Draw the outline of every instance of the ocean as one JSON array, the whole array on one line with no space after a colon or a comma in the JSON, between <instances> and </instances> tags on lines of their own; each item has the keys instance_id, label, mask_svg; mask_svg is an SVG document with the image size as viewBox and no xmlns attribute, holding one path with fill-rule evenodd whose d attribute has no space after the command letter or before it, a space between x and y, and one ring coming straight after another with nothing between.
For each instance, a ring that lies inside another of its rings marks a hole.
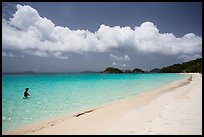
<instances>
[{"instance_id":1,"label":"ocean","mask_svg":"<svg viewBox=\"0 0 204 137\"><path fill-rule=\"evenodd\" d=\"M3 74L2 81L2 133L10 130L28 125L33 124L56 117L65 115L66 114L71 114L99 106L135 95L143 92L147 92L151 90L162 86L169 83L180 80L188 76L187 75L173 74L164 73L146 74L97 74L99 73L87 74L80 73L76 74ZM31 96L26 99L23 99L23 95L25 88L29 88L28 92Z\"/></svg>"}]
</instances>

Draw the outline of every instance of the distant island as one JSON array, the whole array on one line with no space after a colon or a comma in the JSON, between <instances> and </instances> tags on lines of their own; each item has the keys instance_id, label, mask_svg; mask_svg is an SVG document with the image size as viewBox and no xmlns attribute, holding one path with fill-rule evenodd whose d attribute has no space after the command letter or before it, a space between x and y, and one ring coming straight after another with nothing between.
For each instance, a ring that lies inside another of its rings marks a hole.
<instances>
[{"instance_id":1,"label":"distant island","mask_svg":"<svg viewBox=\"0 0 204 137\"><path fill-rule=\"evenodd\" d=\"M186 62L184 62L180 64L174 64L166 67L160 68L156 68L149 71L146 71L139 68L136 68L132 70L121 70L117 68L111 67L109 67L105 69L102 71L84 71L80 72L81 73L104 73L117 74L126 73L124 74L131 73L137 74L142 73L140 74L145 73L202 73L202 58L200 58ZM62 73L79 73L79 72L39 72L29 71L25 71L23 72L3 72L3 74L50 74L57 73L55 74Z\"/></svg>"},{"instance_id":2,"label":"distant island","mask_svg":"<svg viewBox=\"0 0 204 137\"><path fill-rule=\"evenodd\" d=\"M105 69L102 73L123 73L123 71L117 68L111 67L109 67Z\"/></svg>"},{"instance_id":3,"label":"distant island","mask_svg":"<svg viewBox=\"0 0 204 137\"><path fill-rule=\"evenodd\" d=\"M3 72L3 74L36 74L36 72L32 71L25 71L21 72Z\"/></svg>"},{"instance_id":4,"label":"distant island","mask_svg":"<svg viewBox=\"0 0 204 137\"><path fill-rule=\"evenodd\" d=\"M188 73L192 72L193 73L195 72L202 73L202 58L197 59L186 62L184 62L180 64L176 64L169 66L161 68L162 69L156 68L154 69L149 71L145 71L141 69L137 68L136 68L132 70L121 70L117 68L111 67L106 68L102 73Z\"/></svg>"},{"instance_id":5,"label":"distant island","mask_svg":"<svg viewBox=\"0 0 204 137\"><path fill-rule=\"evenodd\" d=\"M109 67L105 69L102 73L144 73L146 72L141 69L137 68L136 68L132 70L121 70L117 68L111 67Z\"/></svg>"},{"instance_id":6,"label":"distant island","mask_svg":"<svg viewBox=\"0 0 204 137\"><path fill-rule=\"evenodd\" d=\"M21 73L26 74L33 74L37 72L32 71L25 71Z\"/></svg>"}]
</instances>

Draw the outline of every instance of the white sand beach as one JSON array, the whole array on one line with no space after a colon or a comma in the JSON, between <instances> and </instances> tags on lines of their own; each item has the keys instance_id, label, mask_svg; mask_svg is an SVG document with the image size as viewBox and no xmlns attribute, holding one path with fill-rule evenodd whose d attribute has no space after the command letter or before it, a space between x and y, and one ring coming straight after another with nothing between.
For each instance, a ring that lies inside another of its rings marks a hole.
<instances>
[{"instance_id":1,"label":"white sand beach","mask_svg":"<svg viewBox=\"0 0 204 137\"><path fill-rule=\"evenodd\" d=\"M192 74L192 80L189 84L179 88L175 89L170 92L161 95L147 105L138 109L133 110L127 113L119 120L113 124L106 130L102 134L148 134L156 135L160 134L167 135L189 135L193 134L198 135L202 135L202 74Z\"/></svg>"},{"instance_id":2,"label":"white sand beach","mask_svg":"<svg viewBox=\"0 0 204 137\"><path fill-rule=\"evenodd\" d=\"M126 99L117 102L111 103L106 105L92 110L88 110L74 115L61 117L53 120L47 121L38 125L35 125L21 129L16 130L5 134L42 134L46 135L51 134L105 134L169 134L182 134L186 135L191 134L195 134L202 135L202 74L196 73L189 73L190 77L177 82L172 83L155 90L135 96L130 97Z\"/></svg>"}]
</instances>

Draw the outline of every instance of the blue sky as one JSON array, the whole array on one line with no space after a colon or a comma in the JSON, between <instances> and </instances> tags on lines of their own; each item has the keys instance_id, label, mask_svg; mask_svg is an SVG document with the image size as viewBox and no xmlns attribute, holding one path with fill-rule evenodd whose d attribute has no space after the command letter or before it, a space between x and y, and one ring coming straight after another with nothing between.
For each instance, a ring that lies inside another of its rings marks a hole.
<instances>
[{"instance_id":1,"label":"blue sky","mask_svg":"<svg viewBox=\"0 0 204 137\"><path fill-rule=\"evenodd\" d=\"M161 67L197 58L202 56L202 3L196 2L162 2L126 2L119 3L111 2L58 2L15 2L10 3L3 3L2 15L3 15L2 27L3 45L2 43L3 71L7 72L14 71L26 71L28 70L48 72L74 72L88 70L100 71L109 66L113 66L122 69L132 69L137 67L146 70L150 70L156 67ZM8 34L12 38L14 39L7 39ZM17 3L19 5L17 10Z\"/></svg>"}]
</instances>

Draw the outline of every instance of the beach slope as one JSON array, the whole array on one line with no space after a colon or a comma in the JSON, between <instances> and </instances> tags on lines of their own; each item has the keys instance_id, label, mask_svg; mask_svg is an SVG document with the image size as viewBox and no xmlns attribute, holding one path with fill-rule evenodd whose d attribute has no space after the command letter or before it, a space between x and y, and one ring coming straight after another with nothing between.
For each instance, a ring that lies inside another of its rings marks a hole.
<instances>
[{"instance_id":1,"label":"beach slope","mask_svg":"<svg viewBox=\"0 0 204 137\"><path fill-rule=\"evenodd\" d=\"M104 106L97 108L89 110L70 116L66 116L59 119L55 119L54 122L50 121L36 126L30 127L13 132L7 134L73 134L202 134L202 74L195 73L195 74L190 73L190 77L185 79L178 81L154 90L149 92L143 93L139 95L130 97L117 102L110 103Z\"/></svg>"}]
</instances>

